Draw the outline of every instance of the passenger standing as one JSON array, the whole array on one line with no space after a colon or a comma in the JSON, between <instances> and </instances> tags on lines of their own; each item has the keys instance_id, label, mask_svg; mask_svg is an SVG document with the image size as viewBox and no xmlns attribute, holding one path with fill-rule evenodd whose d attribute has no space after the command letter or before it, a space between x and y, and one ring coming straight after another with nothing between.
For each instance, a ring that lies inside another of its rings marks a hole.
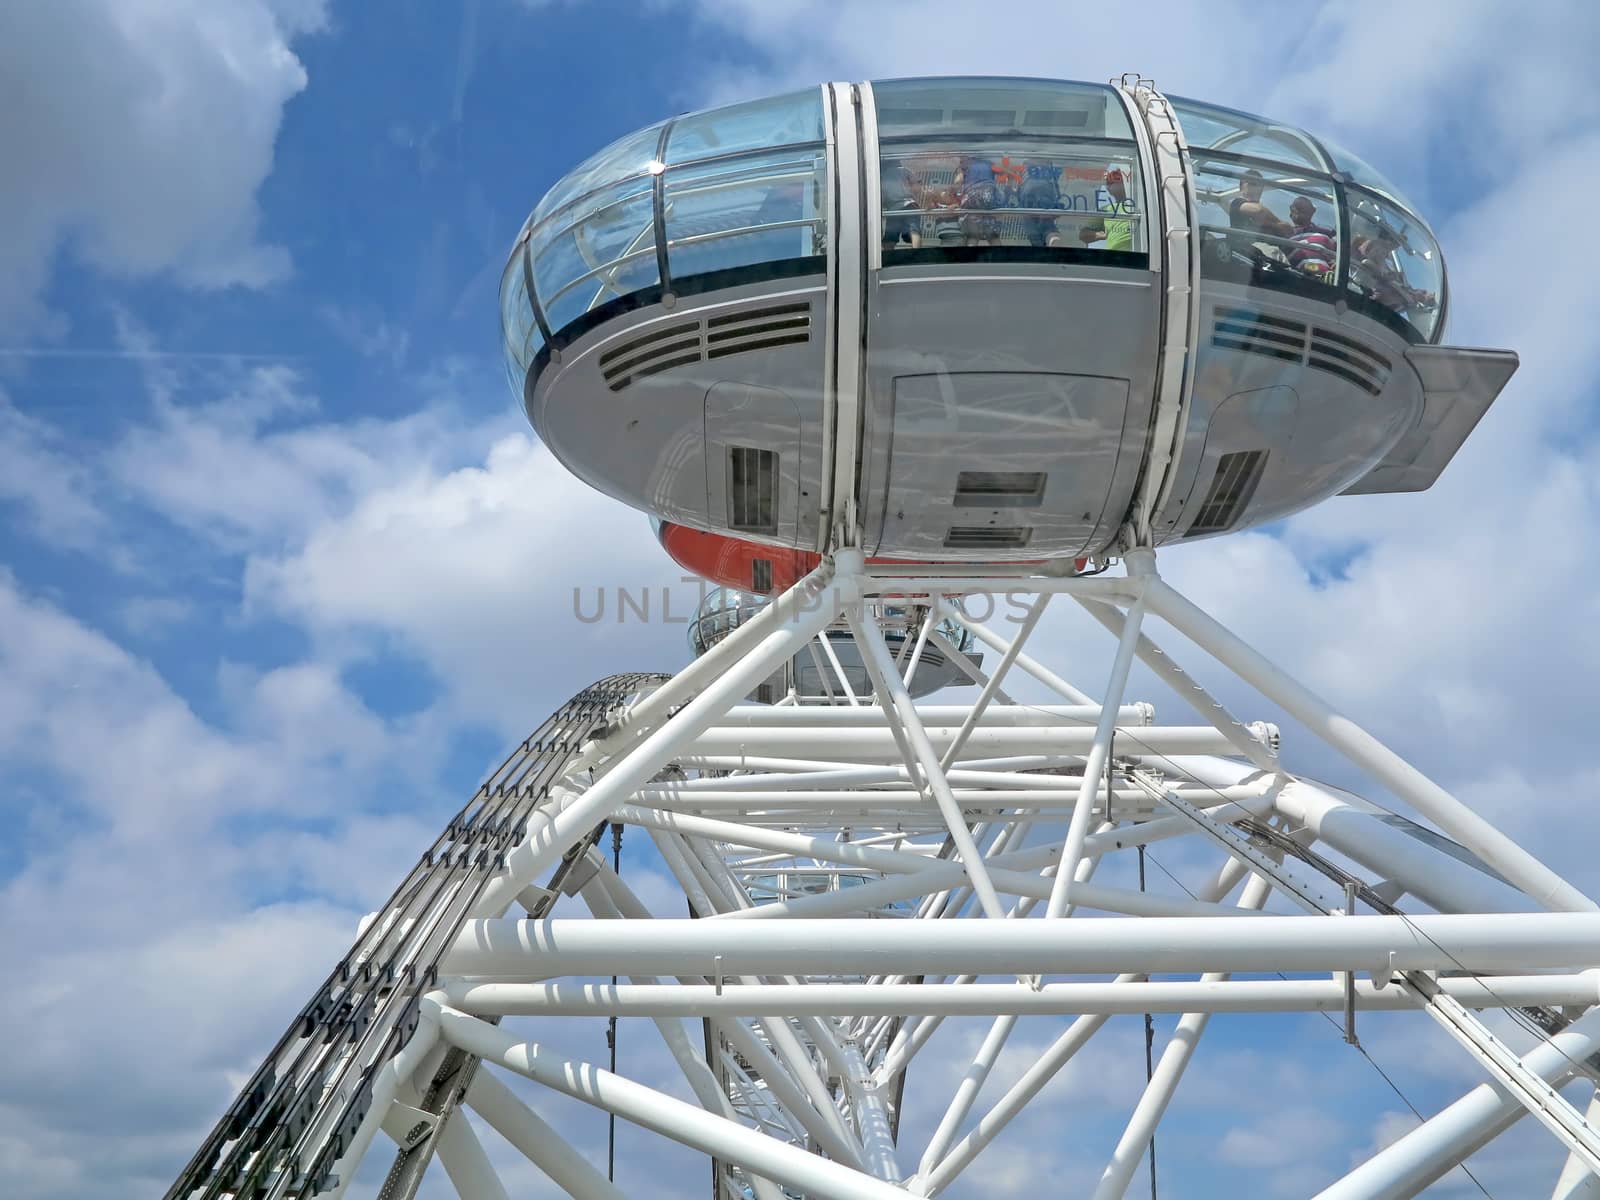
<instances>
[{"instance_id":1,"label":"passenger standing","mask_svg":"<svg viewBox=\"0 0 1600 1200\"><path fill-rule=\"evenodd\" d=\"M1029 164L1017 191L1018 207L1029 210L1058 210L1062 207L1060 195L1059 174L1060 168L1049 162ZM1023 218L1029 244L1036 247L1044 247L1052 243L1056 229L1056 218L1035 211Z\"/></svg>"},{"instance_id":2,"label":"passenger standing","mask_svg":"<svg viewBox=\"0 0 1600 1200\"><path fill-rule=\"evenodd\" d=\"M1134 247L1134 225L1136 218L1133 206L1126 193L1126 179L1121 167L1111 166L1104 173L1103 186L1108 198L1108 207L1102 211L1120 215L1100 217L1086 223L1080 230L1079 237L1086 245L1096 242L1102 242L1098 249L1114 251L1132 251Z\"/></svg>"},{"instance_id":3,"label":"passenger standing","mask_svg":"<svg viewBox=\"0 0 1600 1200\"><path fill-rule=\"evenodd\" d=\"M921 245L921 230L920 206L911 171L904 162L884 160L880 171L883 220L882 246L885 251L915 248Z\"/></svg>"},{"instance_id":4,"label":"passenger standing","mask_svg":"<svg viewBox=\"0 0 1600 1200\"><path fill-rule=\"evenodd\" d=\"M956 192L962 212L961 226L967 245L991 245L998 234L998 221L993 216L983 215L999 207L1001 198L993 167L989 161L963 157L956 178Z\"/></svg>"}]
</instances>

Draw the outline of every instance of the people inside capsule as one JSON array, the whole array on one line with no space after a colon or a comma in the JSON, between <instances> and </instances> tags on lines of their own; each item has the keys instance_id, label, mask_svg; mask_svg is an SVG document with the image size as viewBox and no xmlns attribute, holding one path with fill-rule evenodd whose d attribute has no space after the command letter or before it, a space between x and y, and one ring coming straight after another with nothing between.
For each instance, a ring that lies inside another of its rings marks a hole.
<instances>
[{"instance_id":1,"label":"people inside capsule","mask_svg":"<svg viewBox=\"0 0 1600 1200\"><path fill-rule=\"evenodd\" d=\"M1109 198L1107 212L1123 215L1094 218L1084 224L1079 233L1080 240L1090 246L1099 241L1098 249L1129 251L1133 250L1133 209L1126 193L1126 178L1122 169L1115 164L1106 169L1103 180L1104 190Z\"/></svg>"},{"instance_id":2,"label":"people inside capsule","mask_svg":"<svg viewBox=\"0 0 1600 1200\"><path fill-rule=\"evenodd\" d=\"M1289 263L1303 274L1332 284L1337 262L1337 245L1335 231L1331 228L1315 223L1316 205L1310 198L1302 195L1295 198L1290 204L1289 213L1292 230L1289 239L1297 245L1289 253Z\"/></svg>"},{"instance_id":3,"label":"people inside capsule","mask_svg":"<svg viewBox=\"0 0 1600 1200\"><path fill-rule=\"evenodd\" d=\"M916 248L921 245L920 218L919 214L921 206L911 170L904 161L886 160L881 163L880 175L881 201L883 213L883 249L887 251Z\"/></svg>"},{"instance_id":4,"label":"people inside capsule","mask_svg":"<svg viewBox=\"0 0 1600 1200\"><path fill-rule=\"evenodd\" d=\"M1240 178L1238 195L1229 203L1230 225L1236 229L1286 238L1293 234L1292 226L1280 218L1261 201L1266 181L1261 172L1251 167Z\"/></svg>"},{"instance_id":5,"label":"people inside capsule","mask_svg":"<svg viewBox=\"0 0 1600 1200\"><path fill-rule=\"evenodd\" d=\"M1413 307L1432 308L1437 300L1431 291L1411 287L1394 259L1402 244L1401 236L1388 226L1379 223L1371 234L1355 238L1352 243L1352 273L1373 300L1401 314Z\"/></svg>"},{"instance_id":6,"label":"people inside capsule","mask_svg":"<svg viewBox=\"0 0 1600 1200\"><path fill-rule=\"evenodd\" d=\"M1062 208L1060 189L1060 168L1049 162L1027 163L1017 189L1018 208L1034 211L1023 219L1028 244L1040 248L1056 244L1057 219L1038 210L1058 210Z\"/></svg>"},{"instance_id":7,"label":"people inside capsule","mask_svg":"<svg viewBox=\"0 0 1600 1200\"><path fill-rule=\"evenodd\" d=\"M998 221L988 213L1001 206L1003 197L991 162L962 155L955 180L955 194L962 213L959 229L967 245L985 245L994 243L998 234Z\"/></svg>"}]
</instances>

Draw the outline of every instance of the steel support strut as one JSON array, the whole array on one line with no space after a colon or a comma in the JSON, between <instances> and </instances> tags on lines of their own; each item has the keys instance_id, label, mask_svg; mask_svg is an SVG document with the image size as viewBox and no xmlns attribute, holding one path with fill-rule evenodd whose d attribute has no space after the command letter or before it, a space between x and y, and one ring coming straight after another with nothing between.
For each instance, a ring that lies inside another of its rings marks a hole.
<instances>
[{"instance_id":1,"label":"steel support strut","mask_svg":"<svg viewBox=\"0 0 1600 1200\"><path fill-rule=\"evenodd\" d=\"M937 1196L960 1178L1117 1013L1180 1014L1094 1192L1098 1200L1124 1195L1214 1013L1425 1011L1476 1058L1491 1081L1328 1188L1327 1197L1410 1195L1530 1111L1571 1150L1562 1200L1576 1200L1600 1154L1594 1123L1555 1090L1600 1048L1593 1011L1600 996L1600 910L1177 595L1135 550L1127 579L1042 579L1017 637L978 636L999 655L966 702L913 702L907 684L935 655L959 653L937 629L958 590L943 576L864 577L859 552L837 557L675 679L634 675L587 690L508 759L386 903L212 1136L170 1200L270 1200L344 1194L378 1128L402 1145L384 1196L410 1197L433 1157L464 1195L504 1195L484 1148L454 1109L464 1103L566 1192L587 1200L620 1195L556 1129L551 1105L597 1108L710 1156L719 1198ZM1237 718L1158 647L1146 625L1161 618L1388 784L1467 847L1289 773L1272 729ZM571 1017L650 1018L693 1102L577 1058L550 1050L539 1028ZM1071 594L1117 641L1101 704L1039 660L1046 601ZM752 707L743 698L798 654L837 684L825 702ZM1133 852L1172 845L1208 861L1209 885L1121 884ZM1070 1017L1016 1081L988 1096L1020 1021ZM1126 700L1137 660L1192 703L1203 724L1162 724L1149 704ZM639 827L648 864L625 884L593 843L610 821ZM1548 1037L1525 1056L1511 1052L1472 1013L1484 1008L1531 1015ZM909 604L898 658L862 599ZM929 1085L925 1050L968 1065L941 1095ZM954 1046L949 1016L986 1017L978 1048ZM873 687L851 695L841 649L847 632ZM494 1073L509 1069L540 1088L525 1104ZM1528 911L1506 879L1558 911ZM561 897L581 897L593 918L570 917ZM1402 911L1408 897L1441 911ZM1000 583L972 572L962 586Z\"/></svg>"}]
</instances>

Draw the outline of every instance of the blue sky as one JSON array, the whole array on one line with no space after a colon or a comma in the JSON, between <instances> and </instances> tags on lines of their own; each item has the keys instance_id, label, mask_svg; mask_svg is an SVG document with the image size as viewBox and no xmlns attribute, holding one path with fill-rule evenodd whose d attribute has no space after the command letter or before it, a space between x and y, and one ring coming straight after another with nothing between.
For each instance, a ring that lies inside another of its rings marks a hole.
<instances>
[{"instance_id":1,"label":"blue sky","mask_svg":"<svg viewBox=\"0 0 1600 1200\"><path fill-rule=\"evenodd\" d=\"M1349 145L1393 177L1434 219L1451 268L1454 343L1515 347L1525 366L1440 485L1423 496L1336 500L1279 528L1171 554L1163 568L1182 587L1595 892L1592 737L1597 504L1595 280L1567 210L1597 193L1600 133L1587 53L1600 39L1589 4L1151 4L1085 18L1053 4L742 2L356 3L316 0L63 0L0 12L0 72L15 97L0 128L0 562L0 940L15 981L0 1003L6 1026L31 1033L0 1068L0 1177L18 1197L118 1197L163 1188L260 1047L486 767L576 688L613 670L680 666L683 627L576 623L572 589L674 583L642 517L584 489L535 444L504 385L494 292L508 244L547 185L599 145L667 114L832 79L968 72L1098 79L1136 68L1170 91L1296 121ZM1300 1196L1405 1122L1384 1084L1312 1019L1218 1024L1199 1060L1209 1075L1179 1099L1162 1195L1224 1196L1261 1171L1263 1194ZM1094 1123L1131 1100L1139 1038L1131 1025L1080 1071L1082 1146L1045 1118L993 1153L1037 1157L1062 1178L1097 1168ZM1475 1082L1454 1053L1375 1017L1370 1044L1426 1112ZM1546 1195L1560 1160L1539 1134L1522 1131L1480 1164L1495 1196ZM654 1194L701 1194L699 1171L641 1134L625 1168ZM1088 684L1109 659L1098 633L1052 614L1039 635ZM1289 758L1315 774L1342 770L1289 729ZM597 1129L580 1113L560 1119L591 1146ZM1272 711L1217 681L1251 718ZM1014 1070L1049 1031L1017 1043ZM1478 1194L1460 1175L1438 1194Z\"/></svg>"}]
</instances>

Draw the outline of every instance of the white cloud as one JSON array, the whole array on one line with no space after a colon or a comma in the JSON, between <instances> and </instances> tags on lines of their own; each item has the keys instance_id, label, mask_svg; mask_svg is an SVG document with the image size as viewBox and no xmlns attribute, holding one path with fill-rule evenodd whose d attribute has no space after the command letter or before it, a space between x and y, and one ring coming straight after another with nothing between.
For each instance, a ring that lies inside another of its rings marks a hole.
<instances>
[{"instance_id":1,"label":"white cloud","mask_svg":"<svg viewBox=\"0 0 1600 1200\"><path fill-rule=\"evenodd\" d=\"M615 588L659 587L677 580L641 515L593 492L567 475L547 450L525 435L511 433L493 444L481 466L418 469L368 491L346 514L311 531L303 544L281 555L258 554L247 565L246 597L253 611L277 613L329 638L372 631L395 636L406 650L420 658L453 697L457 713L518 733L547 706L611 670L676 667L687 657L675 625L664 640L661 625L616 622ZM585 624L574 615L575 592L581 588L585 613L593 612L599 587L610 597L604 622ZM695 592L679 586L675 616L687 614ZM663 658L663 640L674 649Z\"/></svg>"},{"instance_id":2,"label":"white cloud","mask_svg":"<svg viewBox=\"0 0 1600 1200\"><path fill-rule=\"evenodd\" d=\"M381 755L382 728L317 668L284 669L241 686L242 730L227 731L199 717L152 668L100 634L0 577L0 758L7 766L9 803L40 797L8 820L8 841L25 856L0 885L0 918L13 971L0 1007L0 1025L30 1032L12 1043L0 1082L0 1162L18 1161L23 1196L108 1197L164 1186L265 1043L348 942L379 878L390 882L415 858L423 837L415 819L371 812L377 781L363 770Z\"/></svg>"},{"instance_id":3,"label":"white cloud","mask_svg":"<svg viewBox=\"0 0 1600 1200\"><path fill-rule=\"evenodd\" d=\"M48 542L74 549L84 549L98 541L106 526L105 516L90 497L92 479L87 471L67 452L66 440L55 427L14 407L6 395L0 391L0 502L19 505L31 530Z\"/></svg>"},{"instance_id":4,"label":"white cloud","mask_svg":"<svg viewBox=\"0 0 1600 1200\"><path fill-rule=\"evenodd\" d=\"M93 464L74 463L43 424L0 407L0 489L42 534L78 548L104 548L129 496L244 568L245 618L274 618L311 637L311 657L271 667L217 665L223 717L202 718L149 663L8 581L0 581L0 759L40 797L17 832L29 861L0 888L0 908L26 986L3 1001L9 1026L50 1014L0 1084L0 1171L37 1196L129 1195L163 1187L258 1050L436 828L433 819L372 810L385 771L432 780L437 749L467 720L519 734L577 687L608 670L682 664L681 631L574 621L571 589L674 581L641 516L587 490L509 420L473 425L443 403L394 420L341 422L322 415L306 377L277 365L238 373L223 396L196 405L181 369L151 369L155 416ZM1254 639L1536 844L1558 839L1551 816L1595 784L1581 763L1595 650L1573 632L1593 623L1596 574L1579 549L1600 534L1593 484L1594 346L1567 328L1593 295L1582 254L1549 253L1565 230L1534 221L1526 185L1471 161L1485 196L1446 224L1458 337L1516 345L1525 369L1433 494L1334 502L1291 523L1280 539L1248 534L1168 556L1174 580ZM989 18L951 0L852 7L747 3L701 10L771 55L705 81L719 98L834 78L976 70L1095 78L1136 66L1173 90L1310 120L1322 106L1335 133L1385 166L1398 154L1417 174L1479 153L1589 195L1597 145L1571 137L1577 37L1541 15L1496 20L1465 6L1423 40L1408 9L1332 8L1302 29L1244 4L1095 19L1041 4ZM0 310L36 319L52 253L64 243L113 274L167 273L197 286L269 281L287 265L256 229L255 201L284 105L305 83L288 43L323 20L319 2L137 7L17 6L29 37L0 42L0 68L38 89L46 66L15 65L19 46L60 74L86 55L119 49L73 93L52 82L39 133L0 133L0 150L34 174L0 181ZM1021 1194L1045 1178L1092 1183L1142 1080L1142 1040L1124 1023L1079 1058L974 1170L965 1195ZM1364 1065L1349 1057L1325 1078L1302 1063L1219 1054L1207 1043L1179 1099L1241 1109L1226 1135L1190 1156L1287 1163L1260 1131L1274 1101L1314 1099L1342 1108L1347 1141L1393 1135ZM412 720L383 719L350 692L345 669L371 659L422 663L440 699ZM953 1022L948 1039L926 1052L908 1092L907 1165L977 1044ZM984 1097L997 1096L1050 1039L1045 1022L1023 1026ZM345 330L358 348L398 362L406 336L365 313ZM1366 47L1378 12L1387 45L1416 34L1430 53L1392 73ZM193 614L169 597L140 596L120 608L135 629ZM678 903L664 876L637 864L630 877L664 915ZM1497 89L1476 89L1504 43L1518 48ZM1457 1083L1459 1060L1415 1063L1437 1088ZM1343 552L1357 556L1340 578L1323 582L1319 564ZM1560 824L1576 867L1591 842ZM314 900L262 903L263 886ZM106 1089L104 1062L115 1060L122 1086ZM1309 1191L1284 1174L1278 1194Z\"/></svg>"},{"instance_id":5,"label":"white cloud","mask_svg":"<svg viewBox=\"0 0 1600 1200\"><path fill-rule=\"evenodd\" d=\"M324 522L342 516L358 499L395 479L422 472L488 441L490 430L469 425L448 409L421 410L396 420L312 421L320 406L295 368L275 363L240 372L219 398L192 405L166 394L178 384L153 380L154 420L129 432L110 452L105 465L111 477L141 503L231 552L299 544Z\"/></svg>"},{"instance_id":6,"label":"white cloud","mask_svg":"<svg viewBox=\"0 0 1600 1200\"><path fill-rule=\"evenodd\" d=\"M122 625L130 632L138 636L151 637L167 633L195 614L195 609L192 603L177 596L133 596L120 605L119 616Z\"/></svg>"},{"instance_id":7,"label":"white cloud","mask_svg":"<svg viewBox=\"0 0 1600 1200\"><path fill-rule=\"evenodd\" d=\"M256 191L269 172L284 105L307 85L306 74L288 42L324 26L324 0L186 0L182 3L64 0L60 3L8 5L0 25L0 74L7 78L12 118L0 130L0 276L0 316L14 331L48 326L43 299L55 255L64 244L90 266L119 277L168 273L197 287L259 286L282 278L290 268L286 250L259 240Z\"/></svg>"},{"instance_id":8,"label":"white cloud","mask_svg":"<svg viewBox=\"0 0 1600 1200\"><path fill-rule=\"evenodd\" d=\"M397 369L404 367L410 344L409 330L392 323L375 310L326 304L319 307L318 313L333 332L363 357L384 360Z\"/></svg>"}]
</instances>

